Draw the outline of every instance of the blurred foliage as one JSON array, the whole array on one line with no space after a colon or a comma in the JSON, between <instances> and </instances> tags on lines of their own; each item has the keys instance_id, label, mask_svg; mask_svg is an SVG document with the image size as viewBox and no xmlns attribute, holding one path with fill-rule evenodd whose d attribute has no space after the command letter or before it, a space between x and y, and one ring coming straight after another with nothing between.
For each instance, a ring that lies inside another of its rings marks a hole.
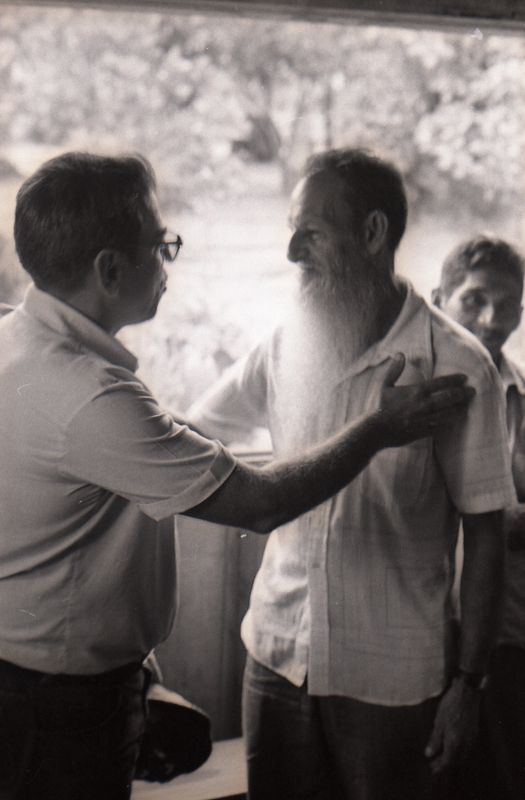
<instances>
[{"instance_id":1,"label":"blurred foliage","mask_svg":"<svg viewBox=\"0 0 525 800\"><path fill-rule=\"evenodd\" d=\"M478 215L489 216L495 207L511 206L521 199L525 120L525 45L516 38L365 27L137 12L14 8L0 11L0 140L7 145L28 141L66 147L82 141L99 143L101 149L113 147L142 150L154 160L171 201L182 205L205 193L221 195L243 191L243 158L276 159L281 171L283 188L288 191L305 156L318 147L353 143L369 146L391 156L405 170L414 200L462 207L467 200Z\"/></svg>"},{"instance_id":2,"label":"blurred foliage","mask_svg":"<svg viewBox=\"0 0 525 800\"><path fill-rule=\"evenodd\" d=\"M174 411L182 412L208 388L230 364L245 354L253 343L242 326L225 318L208 293L196 291L191 298L179 297L176 304L170 303L170 295L164 299L154 323L127 329L121 334L125 344L140 353L140 367L143 378L153 388L155 395Z\"/></svg>"}]
</instances>

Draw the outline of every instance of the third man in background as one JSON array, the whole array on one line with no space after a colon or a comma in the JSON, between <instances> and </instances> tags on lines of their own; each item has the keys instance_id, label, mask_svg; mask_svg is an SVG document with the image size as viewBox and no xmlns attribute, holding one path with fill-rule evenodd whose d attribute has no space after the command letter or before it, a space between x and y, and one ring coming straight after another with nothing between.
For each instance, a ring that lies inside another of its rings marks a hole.
<instances>
[{"instance_id":1,"label":"third man in background","mask_svg":"<svg viewBox=\"0 0 525 800\"><path fill-rule=\"evenodd\" d=\"M476 798L489 798L493 800L523 800L525 796L525 372L502 349L511 333L518 327L521 318L524 271L523 257L509 244L498 238L480 235L464 242L451 252L443 264L439 289L434 292L434 300L450 317L473 333L486 347L499 371L506 394L508 434L512 458L512 470L518 500L504 511L504 523L507 549L505 595L501 627L491 660L490 676L482 703L481 758L476 770L482 779L476 784L474 775L469 776L473 783Z\"/></svg>"}]
</instances>

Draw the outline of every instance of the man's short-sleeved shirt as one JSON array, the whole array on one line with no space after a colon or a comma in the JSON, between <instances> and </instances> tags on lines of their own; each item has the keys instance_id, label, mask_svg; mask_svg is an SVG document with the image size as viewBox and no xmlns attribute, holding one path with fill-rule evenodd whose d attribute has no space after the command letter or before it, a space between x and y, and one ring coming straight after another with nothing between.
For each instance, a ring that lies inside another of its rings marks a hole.
<instances>
[{"instance_id":1,"label":"man's short-sleeved shirt","mask_svg":"<svg viewBox=\"0 0 525 800\"><path fill-rule=\"evenodd\" d=\"M525 492L525 375L522 369L506 355L502 355L501 363L499 368L506 396L507 408L507 420L514 481L519 490L518 498L523 504ZM498 640L500 644L517 646L525 650L525 530L522 531L522 546L508 549L506 563L505 599L503 608L502 621Z\"/></svg>"},{"instance_id":2,"label":"man's short-sleeved shirt","mask_svg":"<svg viewBox=\"0 0 525 800\"><path fill-rule=\"evenodd\" d=\"M296 451L295 432L302 430L301 446L323 440L351 420L378 407L380 390L392 357L401 350L407 357L406 367L399 383L406 384L453 372L465 372L477 393L467 412L451 427L410 445L381 451L352 483L331 500L271 534L254 586L249 609L241 631L248 650L257 660L299 686L308 674L308 692L319 695L337 694L384 705L414 704L442 692L450 670L450 591L454 575L454 553L460 514L482 513L505 507L514 497L507 442L502 389L496 369L476 339L432 308L409 289L402 311L387 335L335 380L329 398L315 415L296 420L304 412L290 402L289 379L281 359L284 328L237 366L189 414L205 433L238 435L241 418L269 426L277 456Z\"/></svg>"},{"instance_id":3,"label":"man's short-sleeved shirt","mask_svg":"<svg viewBox=\"0 0 525 800\"><path fill-rule=\"evenodd\" d=\"M161 409L135 373L136 359L117 340L81 314L50 295L31 286L23 303L0 320L0 635L0 658L25 667L52 673L92 674L140 660L169 633L174 616L175 572L173 517L209 497L226 479L234 468L234 458L220 445L192 433Z\"/></svg>"}]
</instances>

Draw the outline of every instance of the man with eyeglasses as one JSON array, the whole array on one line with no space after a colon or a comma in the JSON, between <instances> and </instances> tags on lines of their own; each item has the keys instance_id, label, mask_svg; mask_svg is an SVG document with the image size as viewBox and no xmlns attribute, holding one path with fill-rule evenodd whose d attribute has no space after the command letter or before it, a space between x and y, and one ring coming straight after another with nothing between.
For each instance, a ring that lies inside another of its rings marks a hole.
<instances>
[{"instance_id":1,"label":"man with eyeglasses","mask_svg":"<svg viewBox=\"0 0 525 800\"><path fill-rule=\"evenodd\" d=\"M265 533L321 503L351 481L379 451L428 435L454 418L473 396L462 375L447 377L401 388L393 386L404 367L404 358L394 354L373 411L300 456L279 460L260 470L237 461L224 447L189 430L161 408L135 373L137 360L114 336L121 328L153 317L166 287L165 261L174 261L183 240L168 235L157 208L154 175L148 163L140 157L111 158L71 152L47 162L24 182L17 195L14 232L20 263L33 279L22 304L0 320L0 727L0 796L5 800L120 800L128 797L144 723L145 675L141 665L148 652L168 635L174 618L175 574L173 518L178 513Z\"/></svg>"}]
</instances>

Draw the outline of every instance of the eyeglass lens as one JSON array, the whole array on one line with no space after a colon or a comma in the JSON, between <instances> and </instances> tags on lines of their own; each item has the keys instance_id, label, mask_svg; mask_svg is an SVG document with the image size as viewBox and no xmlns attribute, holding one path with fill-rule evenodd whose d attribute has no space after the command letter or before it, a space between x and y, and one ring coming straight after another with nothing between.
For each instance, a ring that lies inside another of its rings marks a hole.
<instances>
[{"instance_id":1,"label":"eyeglass lens","mask_svg":"<svg viewBox=\"0 0 525 800\"><path fill-rule=\"evenodd\" d=\"M179 235L175 240L171 241L162 242L160 246L160 252L163 259L169 262L173 262L175 259L182 245L182 240Z\"/></svg>"}]
</instances>

